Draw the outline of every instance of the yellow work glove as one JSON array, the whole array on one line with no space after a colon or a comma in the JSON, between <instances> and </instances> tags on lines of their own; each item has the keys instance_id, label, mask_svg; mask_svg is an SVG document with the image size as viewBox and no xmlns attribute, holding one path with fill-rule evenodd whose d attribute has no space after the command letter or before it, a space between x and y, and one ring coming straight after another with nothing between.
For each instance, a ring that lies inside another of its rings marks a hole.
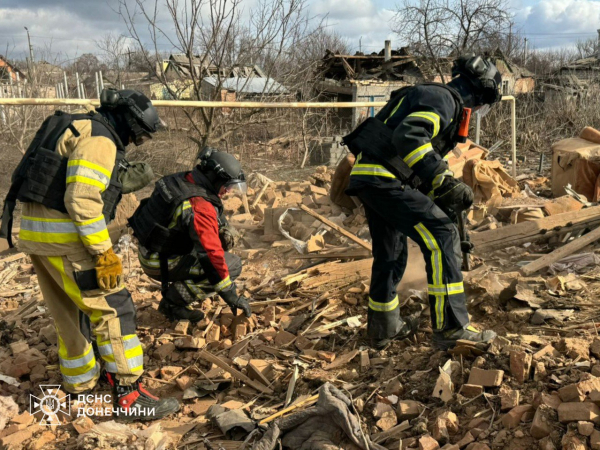
<instances>
[{"instance_id":1,"label":"yellow work glove","mask_svg":"<svg viewBox=\"0 0 600 450\"><path fill-rule=\"evenodd\" d=\"M122 273L122 266L120 258L115 253L111 247L107 251L94 257L96 273L98 284L101 289L113 289L120 285Z\"/></svg>"}]
</instances>

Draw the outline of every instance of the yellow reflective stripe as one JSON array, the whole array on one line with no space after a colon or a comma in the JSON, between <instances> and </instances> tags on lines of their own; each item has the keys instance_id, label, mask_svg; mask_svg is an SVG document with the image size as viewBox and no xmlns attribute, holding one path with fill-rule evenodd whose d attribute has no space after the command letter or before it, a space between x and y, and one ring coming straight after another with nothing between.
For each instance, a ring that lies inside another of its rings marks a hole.
<instances>
[{"instance_id":1,"label":"yellow reflective stripe","mask_svg":"<svg viewBox=\"0 0 600 450\"><path fill-rule=\"evenodd\" d=\"M402 97L402 98L396 106L392 111L388 117L389 118L385 119L384 124L387 124L387 122L397 111L401 105L405 97Z\"/></svg>"},{"instance_id":2,"label":"yellow reflective stripe","mask_svg":"<svg viewBox=\"0 0 600 450\"><path fill-rule=\"evenodd\" d=\"M105 229L98 232L87 235L80 235L81 240L84 245L87 246L95 245L101 243L105 241L110 240L110 236L108 231L105 227Z\"/></svg>"},{"instance_id":3,"label":"yellow reflective stripe","mask_svg":"<svg viewBox=\"0 0 600 450\"><path fill-rule=\"evenodd\" d=\"M434 124L434 129L432 139L437 136L439 132L440 122L440 117L437 113L422 111L420 112L415 112L408 115L407 117L416 117L425 119L430 121Z\"/></svg>"},{"instance_id":4,"label":"yellow reflective stripe","mask_svg":"<svg viewBox=\"0 0 600 450\"><path fill-rule=\"evenodd\" d=\"M379 312L389 312L395 310L399 305L399 300L397 295L392 301L384 303L379 302L375 302L372 298L369 297L368 307L372 310Z\"/></svg>"},{"instance_id":5,"label":"yellow reflective stripe","mask_svg":"<svg viewBox=\"0 0 600 450\"><path fill-rule=\"evenodd\" d=\"M61 275L64 291L71 300L85 313L89 313L90 309L82 300L81 292L74 280L71 279L65 272L63 257L59 256L46 257L50 263ZM91 323L96 323L95 316L97 316L97 312L95 310L90 317ZM103 313L99 310L100 315Z\"/></svg>"},{"instance_id":6,"label":"yellow reflective stripe","mask_svg":"<svg viewBox=\"0 0 600 450\"><path fill-rule=\"evenodd\" d=\"M454 295L464 293L464 286L462 282L454 283L444 285L434 285L428 284L428 293L432 295Z\"/></svg>"},{"instance_id":7,"label":"yellow reflective stripe","mask_svg":"<svg viewBox=\"0 0 600 450\"><path fill-rule=\"evenodd\" d=\"M215 285L214 288L217 292L219 292L228 287L232 284L232 282L229 275L227 277Z\"/></svg>"},{"instance_id":8,"label":"yellow reflective stripe","mask_svg":"<svg viewBox=\"0 0 600 450\"><path fill-rule=\"evenodd\" d=\"M433 284L439 286L443 285L443 276L442 255L441 250L437 242L433 236L423 223L419 223L414 227L421 237L431 254L432 278ZM435 304L437 322L436 323L436 328L440 330L443 326L444 318L444 295L434 294L436 299Z\"/></svg>"},{"instance_id":9,"label":"yellow reflective stripe","mask_svg":"<svg viewBox=\"0 0 600 450\"><path fill-rule=\"evenodd\" d=\"M126 359L131 359L135 357L142 356L143 356L143 348L139 345L135 347L124 352ZM115 360L114 353L109 353L111 354L104 354L103 353L102 358L105 362L109 362L113 363L117 362Z\"/></svg>"},{"instance_id":10,"label":"yellow reflective stripe","mask_svg":"<svg viewBox=\"0 0 600 450\"><path fill-rule=\"evenodd\" d=\"M61 374L68 376L73 376L82 375L87 373L95 368L96 364L96 361L92 354L92 358L84 365L76 368L72 368L66 367L61 364L60 369Z\"/></svg>"},{"instance_id":11,"label":"yellow reflective stripe","mask_svg":"<svg viewBox=\"0 0 600 450\"><path fill-rule=\"evenodd\" d=\"M414 150L405 157L403 159L407 164L411 168L418 162L428 153L433 151L433 148L430 142L421 146Z\"/></svg>"},{"instance_id":12,"label":"yellow reflective stripe","mask_svg":"<svg viewBox=\"0 0 600 450\"><path fill-rule=\"evenodd\" d=\"M76 233L56 233L38 232L26 230L21 229L19 233L19 238L23 240L35 242L45 243L49 243L64 244L78 242L79 240L79 235Z\"/></svg>"},{"instance_id":13,"label":"yellow reflective stripe","mask_svg":"<svg viewBox=\"0 0 600 450\"><path fill-rule=\"evenodd\" d=\"M81 166L97 171L101 173L110 179L112 174L105 168L97 164L90 162L86 160L79 159L77 160L72 160L68 161L67 166L70 167L77 166Z\"/></svg>"},{"instance_id":14,"label":"yellow reflective stripe","mask_svg":"<svg viewBox=\"0 0 600 450\"><path fill-rule=\"evenodd\" d=\"M384 166L375 164L355 164L351 172L351 176L356 175L379 176L389 178L396 178L391 172L387 170Z\"/></svg>"},{"instance_id":15,"label":"yellow reflective stripe","mask_svg":"<svg viewBox=\"0 0 600 450\"><path fill-rule=\"evenodd\" d=\"M186 199L183 203L178 206L169 225L168 224L168 228L172 228L176 225L177 221L183 212L184 211L191 208L191 203L187 200Z\"/></svg>"},{"instance_id":16,"label":"yellow reflective stripe","mask_svg":"<svg viewBox=\"0 0 600 450\"><path fill-rule=\"evenodd\" d=\"M87 246L94 245L110 239L103 214L96 218L81 222L74 222L83 244Z\"/></svg>"},{"instance_id":17,"label":"yellow reflective stripe","mask_svg":"<svg viewBox=\"0 0 600 450\"><path fill-rule=\"evenodd\" d=\"M81 183L90 185L96 187L98 187L101 191L102 193L106 188L106 186L101 182L97 180L88 177L77 175L75 176L71 176L67 177L66 182L68 184L78 182L76 183Z\"/></svg>"}]
</instances>

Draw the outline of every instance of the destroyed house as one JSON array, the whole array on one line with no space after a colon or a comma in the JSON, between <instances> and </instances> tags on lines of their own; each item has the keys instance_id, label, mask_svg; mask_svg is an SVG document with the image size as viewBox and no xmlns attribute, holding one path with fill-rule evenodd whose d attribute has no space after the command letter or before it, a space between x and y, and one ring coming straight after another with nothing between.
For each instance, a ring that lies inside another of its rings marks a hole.
<instances>
[{"instance_id":1,"label":"destroyed house","mask_svg":"<svg viewBox=\"0 0 600 450\"><path fill-rule=\"evenodd\" d=\"M272 98L276 97L279 98L283 96L290 96L291 94L289 90L275 80L269 77L233 77L222 79L214 76L202 78L202 91L205 96L212 98L216 89L220 89L221 93L221 100L226 101L235 101L241 99Z\"/></svg>"},{"instance_id":2,"label":"destroyed house","mask_svg":"<svg viewBox=\"0 0 600 450\"><path fill-rule=\"evenodd\" d=\"M358 52L354 55L347 55L327 51L317 70L317 75L320 81L316 85L320 97L342 102L378 102L388 100L391 92L405 86L426 80L416 62L416 58L408 53L407 49L391 50L391 41L386 41L384 50L368 55ZM368 116L374 116L380 108L356 108L340 111L340 117L347 128L353 127Z\"/></svg>"},{"instance_id":3,"label":"destroyed house","mask_svg":"<svg viewBox=\"0 0 600 450\"><path fill-rule=\"evenodd\" d=\"M19 81L23 82L26 81L26 77L24 73L15 66L10 63L7 59L0 55L0 83L13 83Z\"/></svg>"},{"instance_id":4,"label":"destroyed house","mask_svg":"<svg viewBox=\"0 0 600 450\"><path fill-rule=\"evenodd\" d=\"M195 78L200 79L211 76L220 76L224 78L235 77L265 77L264 72L257 65L247 66L243 66L235 65L228 67L219 66L207 56L200 56L196 55L191 58L187 55L183 54L171 54L169 59L162 62L162 69L168 80L178 80ZM156 72L161 73L160 67Z\"/></svg>"}]
</instances>

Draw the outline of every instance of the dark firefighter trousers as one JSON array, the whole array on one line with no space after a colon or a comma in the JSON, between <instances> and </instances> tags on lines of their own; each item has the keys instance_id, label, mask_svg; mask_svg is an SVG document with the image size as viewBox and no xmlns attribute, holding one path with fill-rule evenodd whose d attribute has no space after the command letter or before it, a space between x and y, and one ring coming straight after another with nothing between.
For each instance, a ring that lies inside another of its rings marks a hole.
<instances>
[{"instance_id":1,"label":"dark firefighter trousers","mask_svg":"<svg viewBox=\"0 0 600 450\"><path fill-rule=\"evenodd\" d=\"M372 240L374 262L372 268L368 313L368 337L375 339L386 339L394 336L402 326L396 289L405 271L408 256L407 235L418 244L425 258L428 283L428 295L430 306L432 325L434 332L456 329L469 324L462 274L460 268L460 242L457 227L441 209L436 206L431 199L419 191L408 188L387 190L365 185L357 193L364 206Z\"/></svg>"}]
</instances>

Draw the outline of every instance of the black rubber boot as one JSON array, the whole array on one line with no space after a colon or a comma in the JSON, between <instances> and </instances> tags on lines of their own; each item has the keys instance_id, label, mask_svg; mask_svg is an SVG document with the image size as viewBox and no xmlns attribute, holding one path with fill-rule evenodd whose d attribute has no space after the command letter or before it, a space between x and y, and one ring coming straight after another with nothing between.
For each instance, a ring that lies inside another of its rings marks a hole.
<instances>
[{"instance_id":1,"label":"black rubber boot","mask_svg":"<svg viewBox=\"0 0 600 450\"><path fill-rule=\"evenodd\" d=\"M113 387L113 403L114 413L120 420L128 422L148 421L161 419L180 410L180 404L175 398L171 398L160 399L147 391L140 382L136 382L132 385L124 386L116 384Z\"/></svg>"},{"instance_id":2,"label":"black rubber boot","mask_svg":"<svg viewBox=\"0 0 600 450\"><path fill-rule=\"evenodd\" d=\"M443 350L447 350L455 346L458 340L465 340L470 341L476 344L487 344L493 340L497 335L494 331L489 330L480 331L470 325L464 327L459 329L433 333L433 343L436 348Z\"/></svg>"},{"instance_id":3,"label":"black rubber boot","mask_svg":"<svg viewBox=\"0 0 600 450\"><path fill-rule=\"evenodd\" d=\"M203 319L205 316L202 311L193 309L190 305L195 301L195 298L188 292L186 287L180 282L174 282L169 288L159 304L158 311L167 317L170 321L188 320L192 323L196 323Z\"/></svg>"},{"instance_id":4,"label":"black rubber boot","mask_svg":"<svg viewBox=\"0 0 600 450\"><path fill-rule=\"evenodd\" d=\"M381 350L389 344L394 340L401 340L406 339L412 336L417 331L419 327L420 321L419 315L412 315L401 319L404 323L398 332L393 336L389 338L383 339L371 339L371 345L374 349Z\"/></svg>"}]
</instances>

